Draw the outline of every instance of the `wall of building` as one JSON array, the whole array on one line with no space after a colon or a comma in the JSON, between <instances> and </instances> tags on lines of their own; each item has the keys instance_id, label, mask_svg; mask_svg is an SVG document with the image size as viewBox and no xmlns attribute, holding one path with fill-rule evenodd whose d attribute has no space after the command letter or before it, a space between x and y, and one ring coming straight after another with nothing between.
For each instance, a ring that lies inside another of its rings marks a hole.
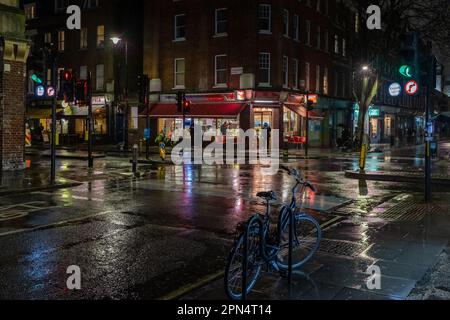
<instances>
[{"instance_id":1,"label":"wall of building","mask_svg":"<svg viewBox=\"0 0 450 320\"><path fill-rule=\"evenodd\" d=\"M5 170L24 169L24 158L25 130L24 126L25 108L25 94L26 62L28 55L29 48L28 43L24 38L24 17L18 6L18 1L7 1L1 0L0 4L10 6L8 7L0 7L0 35L4 40L4 49L2 63L2 73L0 76L0 171Z\"/></svg>"}]
</instances>

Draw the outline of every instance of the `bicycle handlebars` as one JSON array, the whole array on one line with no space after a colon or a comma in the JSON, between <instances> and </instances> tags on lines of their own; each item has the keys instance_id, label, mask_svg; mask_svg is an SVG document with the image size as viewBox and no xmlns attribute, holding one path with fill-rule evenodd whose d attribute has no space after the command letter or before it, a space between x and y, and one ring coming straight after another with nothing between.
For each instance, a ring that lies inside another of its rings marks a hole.
<instances>
[{"instance_id":1,"label":"bicycle handlebars","mask_svg":"<svg viewBox=\"0 0 450 320\"><path fill-rule=\"evenodd\" d=\"M300 175L299 171L295 169L291 169L285 166L281 166L281 169L285 171L291 176L293 176L296 180L298 184L302 184L304 187L309 188L312 192L316 193L317 191L317 189L311 182L307 181L300 177Z\"/></svg>"}]
</instances>

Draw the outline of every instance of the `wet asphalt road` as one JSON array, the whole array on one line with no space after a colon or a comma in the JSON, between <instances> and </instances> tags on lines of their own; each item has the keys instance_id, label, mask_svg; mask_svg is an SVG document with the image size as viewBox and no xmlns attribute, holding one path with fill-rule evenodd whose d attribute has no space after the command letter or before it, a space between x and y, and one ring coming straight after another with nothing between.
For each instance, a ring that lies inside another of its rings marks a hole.
<instances>
[{"instance_id":1,"label":"wet asphalt road","mask_svg":"<svg viewBox=\"0 0 450 320\"><path fill-rule=\"evenodd\" d=\"M73 160L58 161L59 177L84 183L80 186L71 189L6 196L0 198L0 299L153 299L174 295L206 278L220 274L232 242L236 224L245 219L253 212L262 208L259 200L253 196L259 191L276 190L282 200L288 200L292 180L282 173L274 176L263 175L259 167L249 166L159 166L141 168L147 176L136 180L128 176L129 164L125 159L107 158L97 161L94 170L88 174L84 162ZM344 171L357 168L357 159L337 155L333 159L292 161L289 165L301 168L305 175L320 189L316 196L311 195L309 201L313 214L322 220L328 219L321 211L354 199L356 205L355 214L364 214L377 203L403 192L420 191L423 186L415 184L380 182L361 182L344 178ZM420 170L423 163L412 154L373 155L368 160L368 170L398 170L409 171ZM82 290L70 292L66 286L66 269L72 265L80 266L82 274ZM44 160L27 179L38 181L49 170ZM437 163L434 170L448 174L448 165Z\"/></svg>"}]
</instances>

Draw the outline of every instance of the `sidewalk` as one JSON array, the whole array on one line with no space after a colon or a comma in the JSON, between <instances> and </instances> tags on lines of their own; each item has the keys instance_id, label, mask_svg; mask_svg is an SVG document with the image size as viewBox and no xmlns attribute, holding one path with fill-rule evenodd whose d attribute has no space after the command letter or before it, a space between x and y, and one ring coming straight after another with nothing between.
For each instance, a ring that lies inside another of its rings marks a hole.
<instances>
[{"instance_id":1,"label":"sidewalk","mask_svg":"<svg viewBox=\"0 0 450 320\"><path fill-rule=\"evenodd\" d=\"M449 269L444 260L449 251L450 229L450 204L448 200L449 194L437 194L432 205L424 204L418 194L403 194L376 207L366 216L343 215L341 221L323 231L323 238L320 249L312 261L300 270L295 272L291 292L285 278L281 278L276 272L269 273L265 272L248 298L253 300L381 300L427 299L435 297L427 293L439 291L439 297L450 299ZM200 300L227 299L224 290L223 278L180 297L186 300ZM369 278L368 268L374 266L380 268L381 274L381 288L372 290L366 285ZM345 208L340 208L338 212L345 212Z\"/></svg>"},{"instance_id":2,"label":"sidewalk","mask_svg":"<svg viewBox=\"0 0 450 320\"><path fill-rule=\"evenodd\" d=\"M353 179L362 180L380 181L389 182L397 182L416 183L420 183L424 181L425 177L424 172L401 172L369 171L361 172L356 170L354 171L345 171L345 177ZM450 176L445 174L432 174L432 184L437 185L450 186Z\"/></svg>"}]
</instances>

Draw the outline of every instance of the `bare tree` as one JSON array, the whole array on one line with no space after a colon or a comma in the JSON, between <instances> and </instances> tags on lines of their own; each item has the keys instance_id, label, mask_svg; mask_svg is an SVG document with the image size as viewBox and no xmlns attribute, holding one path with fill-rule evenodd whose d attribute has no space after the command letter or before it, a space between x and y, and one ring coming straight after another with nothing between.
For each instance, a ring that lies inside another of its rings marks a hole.
<instances>
[{"instance_id":1,"label":"bare tree","mask_svg":"<svg viewBox=\"0 0 450 320\"><path fill-rule=\"evenodd\" d=\"M408 33L415 32L419 34L421 39L425 41L431 41L435 47L439 48L440 52L448 56L450 51L450 1L445 0L350 0L345 3L352 7L358 15L361 26L352 49L352 56L355 66L353 92L355 99L359 106L359 115L357 133L358 144L362 153L368 146L368 138L365 134L364 126L369 108L377 94L382 82L379 71L373 68L374 63L378 56L393 57L399 53L401 37ZM365 25L370 16L367 9L372 5L377 5L381 10L381 30L371 30ZM361 161L361 168L365 169L365 161Z\"/></svg>"}]
</instances>

